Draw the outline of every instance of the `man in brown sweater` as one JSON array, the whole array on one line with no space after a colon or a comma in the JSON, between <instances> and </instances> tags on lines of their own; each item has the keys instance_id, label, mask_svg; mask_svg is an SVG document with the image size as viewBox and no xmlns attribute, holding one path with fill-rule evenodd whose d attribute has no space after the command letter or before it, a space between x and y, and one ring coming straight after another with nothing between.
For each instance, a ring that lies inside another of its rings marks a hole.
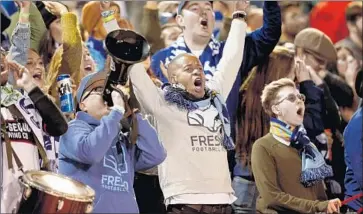
<instances>
[{"instance_id":1,"label":"man in brown sweater","mask_svg":"<svg viewBox=\"0 0 363 214\"><path fill-rule=\"evenodd\" d=\"M340 200L336 199L328 201L324 189L322 180L315 182L311 187L305 187L301 182L300 176L302 172L302 159L298 149L295 148L290 141L293 135L291 131L302 124L305 110L304 101L305 97L299 93L293 81L286 79L281 79L271 83L265 87L261 97L263 107L266 112L271 118L270 133L257 140L253 146L252 151L252 169L260 196L257 200L257 211L261 213L305 213L326 212L331 213L339 211L340 204ZM304 64L300 62L300 69L304 69Z\"/></svg>"}]
</instances>

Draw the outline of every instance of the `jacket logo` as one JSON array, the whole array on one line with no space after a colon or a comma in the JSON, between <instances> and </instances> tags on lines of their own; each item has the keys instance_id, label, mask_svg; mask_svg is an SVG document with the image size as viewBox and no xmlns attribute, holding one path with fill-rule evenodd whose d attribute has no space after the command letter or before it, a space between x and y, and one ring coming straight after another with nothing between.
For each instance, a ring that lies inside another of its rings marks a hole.
<instances>
[{"instance_id":1,"label":"jacket logo","mask_svg":"<svg viewBox=\"0 0 363 214\"><path fill-rule=\"evenodd\" d=\"M35 107L33 103L28 99L23 98L19 101L19 105L26 114L31 115L30 119L35 126L39 129L41 128L41 124L37 121L34 115L36 114L35 111Z\"/></svg>"},{"instance_id":2,"label":"jacket logo","mask_svg":"<svg viewBox=\"0 0 363 214\"><path fill-rule=\"evenodd\" d=\"M188 124L191 126L202 126L206 128L211 132L215 133L221 130L222 124L220 120L219 119L219 115L217 110L216 110L211 104L204 108L199 108L196 110L189 112L188 112L187 116L188 120Z\"/></svg>"},{"instance_id":3,"label":"jacket logo","mask_svg":"<svg viewBox=\"0 0 363 214\"><path fill-rule=\"evenodd\" d=\"M118 175L108 174L102 174L101 179L101 184L103 188L112 191L125 192L129 192L129 185L127 181L122 179L122 174L124 174L128 173L128 170L125 157L125 150L122 148L120 153L117 152L116 146L111 147L111 152L104 157L103 162L103 166L110 169Z\"/></svg>"},{"instance_id":4,"label":"jacket logo","mask_svg":"<svg viewBox=\"0 0 363 214\"><path fill-rule=\"evenodd\" d=\"M124 149L122 149L122 152L118 155L116 155L116 156L112 154L110 155L106 155L104 158L103 162L103 166L112 170L120 176L122 176L122 174L128 173L127 165L126 162L125 158ZM113 150L115 154L116 152L116 146L112 146L112 152Z\"/></svg>"}]
</instances>

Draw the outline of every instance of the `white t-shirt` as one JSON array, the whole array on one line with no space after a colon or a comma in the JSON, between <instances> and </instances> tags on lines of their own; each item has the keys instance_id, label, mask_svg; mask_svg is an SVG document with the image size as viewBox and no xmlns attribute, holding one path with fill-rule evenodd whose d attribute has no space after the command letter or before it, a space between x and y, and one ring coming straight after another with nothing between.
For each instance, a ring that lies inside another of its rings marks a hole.
<instances>
[{"instance_id":1,"label":"white t-shirt","mask_svg":"<svg viewBox=\"0 0 363 214\"><path fill-rule=\"evenodd\" d=\"M198 58L199 58L201 54L202 54L204 50L191 50L192 54L193 54Z\"/></svg>"}]
</instances>

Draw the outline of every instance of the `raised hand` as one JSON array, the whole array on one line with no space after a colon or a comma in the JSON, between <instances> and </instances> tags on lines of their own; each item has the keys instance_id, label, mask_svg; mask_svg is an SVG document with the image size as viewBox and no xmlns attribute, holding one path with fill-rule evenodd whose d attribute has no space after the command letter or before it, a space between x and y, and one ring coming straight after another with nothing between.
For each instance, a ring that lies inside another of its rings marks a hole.
<instances>
[{"instance_id":1,"label":"raised hand","mask_svg":"<svg viewBox=\"0 0 363 214\"><path fill-rule=\"evenodd\" d=\"M101 1L100 4L101 11L106 11L110 10L111 5L111 1Z\"/></svg>"},{"instance_id":2,"label":"raised hand","mask_svg":"<svg viewBox=\"0 0 363 214\"><path fill-rule=\"evenodd\" d=\"M129 91L127 87L120 85L116 85L118 86L112 86L114 89L111 94L112 100L114 105L122 107L126 109L125 102L127 102L130 97Z\"/></svg>"},{"instance_id":3,"label":"raised hand","mask_svg":"<svg viewBox=\"0 0 363 214\"><path fill-rule=\"evenodd\" d=\"M246 11L249 5L249 1L244 1L244 0L242 1L226 1L224 2L226 5L229 11L233 13L235 11Z\"/></svg>"},{"instance_id":4,"label":"raised hand","mask_svg":"<svg viewBox=\"0 0 363 214\"><path fill-rule=\"evenodd\" d=\"M153 9L157 9L158 7L158 1L147 1L145 6L148 8Z\"/></svg>"},{"instance_id":5,"label":"raised hand","mask_svg":"<svg viewBox=\"0 0 363 214\"><path fill-rule=\"evenodd\" d=\"M29 13L31 2L32 1L15 1L15 2L18 6L20 8L20 12L19 21L21 23L28 23L29 21Z\"/></svg>"},{"instance_id":6,"label":"raised hand","mask_svg":"<svg viewBox=\"0 0 363 214\"><path fill-rule=\"evenodd\" d=\"M31 1L15 1L16 4L22 9L29 9L31 4Z\"/></svg>"},{"instance_id":7,"label":"raised hand","mask_svg":"<svg viewBox=\"0 0 363 214\"><path fill-rule=\"evenodd\" d=\"M8 66L7 61L5 55L4 56L1 52L1 56L0 71L0 75L1 85L3 85L7 82L8 78Z\"/></svg>"},{"instance_id":8,"label":"raised hand","mask_svg":"<svg viewBox=\"0 0 363 214\"><path fill-rule=\"evenodd\" d=\"M349 82L354 83L359 70L359 64L358 60L354 59L352 56L348 56L350 57L347 57L347 68L345 74L344 73L346 81Z\"/></svg>"},{"instance_id":9,"label":"raised hand","mask_svg":"<svg viewBox=\"0 0 363 214\"><path fill-rule=\"evenodd\" d=\"M8 61L8 67L9 71L8 72L12 74L14 78L15 81L14 84L15 87L21 88L28 92L32 90L32 89L36 87L36 85L33 81L33 78L28 69L25 68L25 67L14 61Z\"/></svg>"},{"instance_id":10,"label":"raised hand","mask_svg":"<svg viewBox=\"0 0 363 214\"><path fill-rule=\"evenodd\" d=\"M295 61L295 74L297 79L299 83L304 81L309 80L311 79L310 72L310 71L309 67L305 65L304 59L298 58L296 58Z\"/></svg>"},{"instance_id":11,"label":"raised hand","mask_svg":"<svg viewBox=\"0 0 363 214\"><path fill-rule=\"evenodd\" d=\"M248 8L250 4L249 1L244 1L245 0L241 1L237 1L236 4L235 8L237 8L234 10L239 11L246 11Z\"/></svg>"},{"instance_id":12,"label":"raised hand","mask_svg":"<svg viewBox=\"0 0 363 214\"><path fill-rule=\"evenodd\" d=\"M225 15L231 17L232 17L233 12L238 11L246 11L249 5L249 1L224 1L223 3L226 5L227 11L225 11Z\"/></svg>"},{"instance_id":13,"label":"raised hand","mask_svg":"<svg viewBox=\"0 0 363 214\"><path fill-rule=\"evenodd\" d=\"M67 12L68 12L68 10L66 6L58 2L52 1L43 1L44 5L45 5L46 9L54 15L58 16L59 17L63 14Z\"/></svg>"}]
</instances>

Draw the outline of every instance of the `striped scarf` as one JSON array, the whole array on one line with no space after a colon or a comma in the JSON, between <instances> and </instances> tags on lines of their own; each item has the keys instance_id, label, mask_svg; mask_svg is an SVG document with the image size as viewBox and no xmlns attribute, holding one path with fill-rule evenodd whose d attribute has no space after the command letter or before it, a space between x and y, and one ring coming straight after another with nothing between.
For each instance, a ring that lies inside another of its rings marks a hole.
<instances>
[{"instance_id":1,"label":"striped scarf","mask_svg":"<svg viewBox=\"0 0 363 214\"><path fill-rule=\"evenodd\" d=\"M270 133L289 142L290 142L290 146L298 150L302 159L302 171L300 177L300 182L306 187L312 186L317 182L321 181L328 177L333 177L333 172L331 167L325 163L325 161L322 155L318 150L314 144L310 142L305 129L303 125L293 128L287 124L275 118L271 118L270 123Z\"/></svg>"},{"instance_id":2,"label":"striped scarf","mask_svg":"<svg viewBox=\"0 0 363 214\"><path fill-rule=\"evenodd\" d=\"M270 123L270 133L278 137L283 139L288 142L290 142L291 137L294 130L292 127L275 118L271 118Z\"/></svg>"},{"instance_id":3,"label":"striped scarf","mask_svg":"<svg viewBox=\"0 0 363 214\"><path fill-rule=\"evenodd\" d=\"M220 42L216 39L212 37L209 42L208 44L199 57L200 62L202 63L204 72L207 80L210 80L214 75L216 71L217 66L222 56L222 51L225 43L224 42ZM172 60L177 56L184 53L192 53L192 52L189 48L185 42L183 35L179 35L178 39L168 48L164 50L167 50L166 56L167 56L164 62L163 62L166 67L167 67Z\"/></svg>"}]
</instances>

